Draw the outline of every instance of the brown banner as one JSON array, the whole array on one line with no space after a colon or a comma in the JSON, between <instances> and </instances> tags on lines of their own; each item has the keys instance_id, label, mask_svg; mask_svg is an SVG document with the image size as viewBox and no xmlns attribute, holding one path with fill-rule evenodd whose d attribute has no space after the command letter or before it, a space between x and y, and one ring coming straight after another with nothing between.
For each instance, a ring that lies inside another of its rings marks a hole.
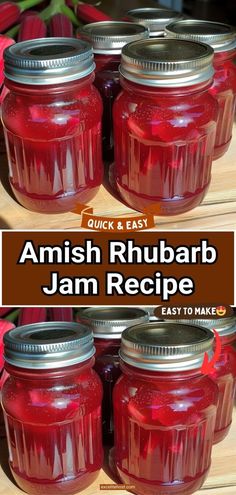
<instances>
[{"instance_id":1,"label":"brown banner","mask_svg":"<svg viewBox=\"0 0 236 495\"><path fill-rule=\"evenodd\" d=\"M94 214L93 208L87 205L78 204L73 211L73 213L81 215L81 228L95 231L106 232L131 232L140 231L144 230L151 229L155 226L155 222L153 214L141 214L128 217L115 217L99 216Z\"/></svg>"},{"instance_id":2,"label":"brown banner","mask_svg":"<svg viewBox=\"0 0 236 495\"><path fill-rule=\"evenodd\" d=\"M179 304L183 305L200 304L208 305L216 301L220 304L234 304L234 233L217 232L200 233L192 232L155 232L123 233L115 234L95 232L54 232L50 231L40 232L26 232L4 231L2 237L3 264L2 269L2 282L3 304L7 306L68 305L140 305Z\"/></svg>"}]
</instances>

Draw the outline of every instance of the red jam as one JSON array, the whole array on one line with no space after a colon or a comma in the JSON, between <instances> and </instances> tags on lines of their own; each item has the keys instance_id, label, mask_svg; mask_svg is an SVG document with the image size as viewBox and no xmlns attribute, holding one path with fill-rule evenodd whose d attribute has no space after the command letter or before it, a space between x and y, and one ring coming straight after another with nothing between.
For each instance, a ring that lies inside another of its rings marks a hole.
<instances>
[{"instance_id":1,"label":"red jam","mask_svg":"<svg viewBox=\"0 0 236 495\"><path fill-rule=\"evenodd\" d=\"M95 360L95 364L94 368L102 380L103 386L102 420L103 424L103 439L106 444L113 444L114 439L113 408L112 398L114 386L121 373L120 368L120 364L119 353L121 341L121 336L124 329L132 325L148 321L149 315L144 309L131 307L95 307L81 308L78 312L78 320L92 329L94 337L94 344L96 349Z\"/></svg>"},{"instance_id":2,"label":"red jam","mask_svg":"<svg viewBox=\"0 0 236 495\"><path fill-rule=\"evenodd\" d=\"M86 42L75 40L69 41L65 43L78 45L72 48L78 50L78 59L83 48L86 54L87 49L89 62L83 61L71 62L69 81L65 77L57 78L51 74L38 76L37 83L31 84L28 75L23 82L17 72L13 81L6 56L6 84L10 91L3 103L3 120L9 165L9 176L12 189L18 201L25 207L33 211L45 213L56 213L69 211L76 207L77 203L87 203L96 195L103 178L103 168L101 152L101 128L102 106L100 95L92 83L94 79L91 49ZM44 53L41 57L41 65L45 64L45 57L47 53L51 54L51 40L41 40L25 42L23 51L32 44L38 46L31 53L41 54L42 42ZM55 49L55 55L51 55L58 61L58 50L70 51L68 47L59 45ZM23 44L19 43L9 49L20 51ZM81 42L86 46L81 48Z\"/></svg>"},{"instance_id":3,"label":"red jam","mask_svg":"<svg viewBox=\"0 0 236 495\"><path fill-rule=\"evenodd\" d=\"M115 101L114 109L115 159L114 177L118 191L121 197L128 205L137 210L149 212L158 215L175 215L190 210L200 204L207 192L211 178L211 168L218 110L216 101L208 92L210 81L206 71L207 81L187 86L178 84L178 76L174 76L173 87L171 82L166 83L167 77L164 68L155 83L154 78L157 73L150 69L148 76L139 83L135 82L136 78L133 67L124 60L121 66L121 73L125 76L121 78L123 90ZM142 48L145 54L145 44L147 44L146 60L152 65L152 57L156 60L163 60L161 66L165 67L167 54L164 49L169 50L169 57L179 57L180 50L177 50L176 43L183 43L183 57L186 49L190 58L188 41L166 40L158 40L146 41L134 43L123 49L123 56L129 56L132 61L132 50L137 60L137 67L142 66ZM193 43L191 61L195 51L199 51L199 44ZM148 43L153 43L153 49L156 53L155 57L150 54ZM143 73L147 72L143 63ZM207 46L201 50L207 50Z\"/></svg>"},{"instance_id":4,"label":"red jam","mask_svg":"<svg viewBox=\"0 0 236 495\"><path fill-rule=\"evenodd\" d=\"M236 388L236 350L235 346L236 342L236 320L234 316L229 317L214 319L176 320L177 321L184 324L193 323L207 328L211 330L215 329L218 333L221 343L221 351L213 370L210 376L217 385L219 390L219 399L218 403L216 421L214 439L214 443L217 443L223 440L227 435L231 426Z\"/></svg>"},{"instance_id":5,"label":"red jam","mask_svg":"<svg viewBox=\"0 0 236 495\"><path fill-rule=\"evenodd\" d=\"M78 30L77 36L82 37L93 44L94 58L96 64L95 77L95 85L99 91L102 97L104 110L102 124L103 152L103 156L105 160L111 162L114 158L114 146L112 110L114 101L121 90L119 76L119 67L121 60L121 49L126 44L133 41L149 37L149 30L142 25L128 22L112 21L106 21L87 24Z\"/></svg>"},{"instance_id":6,"label":"red jam","mask_svg":"<svg viewBox=\"0 0 236 495\"><path fill-rule=\"evenodd\" d=\"M145 335L149 328L147 325L143 332L144 337L141 343L140 334L133 340L135 356L133 360L137 359L138 352L142 353L141 348L146 349L146 354L139 366L136 361L135 366L122 362L122 375L114 388L114 415L115 437L114 461L115 467L122 483L134 485L132 491L139 495L190 495L201 487L208 473L211 462L211 454L218 396L217 388L209 377L202 375L199 368L187 371L153 371L144 369L148 361L147 346ZM153 344L161 346L163 342L162 337L158 339L153 338L154 330L152 330ZM127 359L127 351L123 347L122 361ZM159 358L165 368L164 354L160 354ZM150 351L151 361L153 367L154 356ZM122 337L127 339L125 330ZM131 327L133 332L139 327ZM175 335L181 335L176 330ZM128 360L132 359L131 353ZM148 324L153 326L157 323Z\"/></svg>"},{"instance_id":7,"label":"red jam","mask_svg":"<svg viewBox=\"0 0 236 495\"><path fill-rule=\"evenodd\" d=\"M95 78L94 84L99 91L103 101L103 106L105 110L103 113L102 125L103 143L103 153L104 159L110 162L114 159L114 147L113 124L113 119L112 112L114 100L118 95L121 90L119 74L119 67L121 59L121 55L109 55L95 54L94 58L96 63Z\"/></svg>"},{"instance_id":8,"label":"red jam","mask_svg":"<svg viewBox=\"0 0 236 495\"><path fill-rule=\"evenodd\" d=\"M201 20L192 20L191 19L170 23L166 28L166 32L167 36L198 41L209 44L214 50L214 68L215 70L213 82L209 90L210 94L214 96L218 102L219 108L214 153L213 159L217 159L223 155L229 147L232 136L232 129L234 121L236 94L236 68L233 61L236 53L236 35L235 28L229 25L221 23Z\"/></svg>"},{"instance_id":9,"label":"red jam","mask_svg":"<svg viewBox=\"0 0 236 495\"><path fill-rule=\"evenodd\" d=\"M57 360L53 358L55 365L53 369L27 369L14 365L6 364L10 376L4 384L2 401L4 412L9 452L10 467L15 480L21 489L31 494L37 494L48 493L54 495L60 493L68 495L83 490L95 480L102 465L103 459L103 454L101 432L101 411L102 389L100 379L92 368L94 362L94 358L87 359L83 362L72 365L63 366L59 364L62 357L62 347L58 347ZM28 341L28 328L31 333L30 346L41 345L49 346L49 340L54 349L52 353L55 357L55 348L58 343L65 344L67 329L72 328L77 324L60 323L53 323L55 336L54 342L48 324L39 324L21 327L24 333L22 339L24 343ZM68 346L67 353L72 353L71 362L77 358L73 340ZM6 353L6 360L14 359L10 348ZM35 330L33 335L31 328L44 328L45 340L41 331ZM46 359L41 349L41 360Z\"/></svg>"},{"instance_id":10,"label":"red jam","mask_svg":"<svg viewBox=\"0 0 236 495\"><path fill-rule=\"evenodd\" d=\"M218 405L215 430L214 443L218 443L224 439L228 433L231 426L236 388L236 349L234 348L236 340L236 334L230 335L221 338L222 350L219 359L216 364L214 372L211 374L211 378L215 381L219 389L219 401Z\"/></svg>"}]
</instances>

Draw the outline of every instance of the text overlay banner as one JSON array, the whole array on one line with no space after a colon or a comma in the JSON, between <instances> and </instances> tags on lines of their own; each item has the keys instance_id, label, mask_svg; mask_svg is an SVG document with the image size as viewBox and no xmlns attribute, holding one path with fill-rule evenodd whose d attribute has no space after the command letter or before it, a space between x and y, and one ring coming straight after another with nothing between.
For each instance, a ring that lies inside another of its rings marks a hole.
<instances>
[{"instance_id":1,"label":"text overlay banner","mask_svg":"<svg viewBox=\"0 0 236 495\"><path fill-rule=\"evenodd\" d=\"M62 305L124 305L193 304L210 304L215 301L234 304L234 232L172 232L144 232L125 234L114 234L90 232L54 232L50 231L40 232L9 232L2 233L2 304L8 306L41 305L45 306Z\"/></svg>"}]
</instances>

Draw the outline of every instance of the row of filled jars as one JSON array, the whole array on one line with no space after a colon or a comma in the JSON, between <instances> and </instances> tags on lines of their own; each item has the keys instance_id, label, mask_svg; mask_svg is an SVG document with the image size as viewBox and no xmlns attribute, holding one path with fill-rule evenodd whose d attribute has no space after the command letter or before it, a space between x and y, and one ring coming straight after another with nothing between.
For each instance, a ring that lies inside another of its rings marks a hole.
<instances>
[{"instance_id":1,"label":"row of filled jars","mask_svg":"<svg viewBox=\"0 0 236 495\"><path fill-rule=\"evenodd\" d=\"M207 476L211 463L212 445L225 437L231 425L236 379L236 320L234 316L215 320L171 321L149 321L148 312L140 308L82 308L78 315L78 323L56 322L42 323L20 326L6 333L4 337L5 353L5 365L8 376L3 385L2 402L9 452L9 461L12 473L18 485L29 494L58 493L71 494L84 489L94 481L103 463L102 425L104 443L110 442L109 464L114 480L132 486L132 491L138 495L190 495L200 488ZM207 371L202 368L205 355L211 361L214 350L214 338L213 327L217 329L222 348L214 369ZM114 427L114 447L113 442L113 423Z\"/></svg>"},{"instance_id":2,"label":"row of filled jars","mask_svg":"<svg viewBox=\"0 0 236 495\"><path fill-rule=\"evenodd\" d=\"M9 165L9 173L11 186L18 201L29 210L47 213L73 211L79 203L86 204L94 197L103 181L104 173L103 161L113 162L109 170L110 186L116 196L134 209L161 215L180 214L200 204L208 189L211 178L212 160L221 157L229 147L234 119L236 86L236 67L233 61L236 51L236 32L231 26L207 21L177 20L166 27L167 36L160 38L149 37L149 28L141 23L109 21L89 24L80 29L78 39L60 38L33 40L13 45L4 50L6 83L8 93L2 104L2 115ZM134 16L132 20L145 22Z\"/></svg>"}]
</instances>

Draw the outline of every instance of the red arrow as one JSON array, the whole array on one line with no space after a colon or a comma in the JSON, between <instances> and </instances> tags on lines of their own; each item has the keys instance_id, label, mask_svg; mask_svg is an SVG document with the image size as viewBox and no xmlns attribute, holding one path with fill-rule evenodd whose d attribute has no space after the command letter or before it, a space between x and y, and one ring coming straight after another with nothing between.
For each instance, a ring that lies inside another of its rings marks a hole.
<instances>
[{"instance_id":1,"label":"red arrow","mask_svg":"<svg viewBox=\"0 0 236 495\"><path fill-rule=\"evenodd\" d=\"M204 374L209 374L214 370L214 366L218 360L220 356L221 350L221 340L218 332L214 329L213 330L215 337L215 349L214 354L211 360L209 361L208 355L209 354L205 353L203 363L201 369L201 373Z\"/></svg>"}]
</instances>

